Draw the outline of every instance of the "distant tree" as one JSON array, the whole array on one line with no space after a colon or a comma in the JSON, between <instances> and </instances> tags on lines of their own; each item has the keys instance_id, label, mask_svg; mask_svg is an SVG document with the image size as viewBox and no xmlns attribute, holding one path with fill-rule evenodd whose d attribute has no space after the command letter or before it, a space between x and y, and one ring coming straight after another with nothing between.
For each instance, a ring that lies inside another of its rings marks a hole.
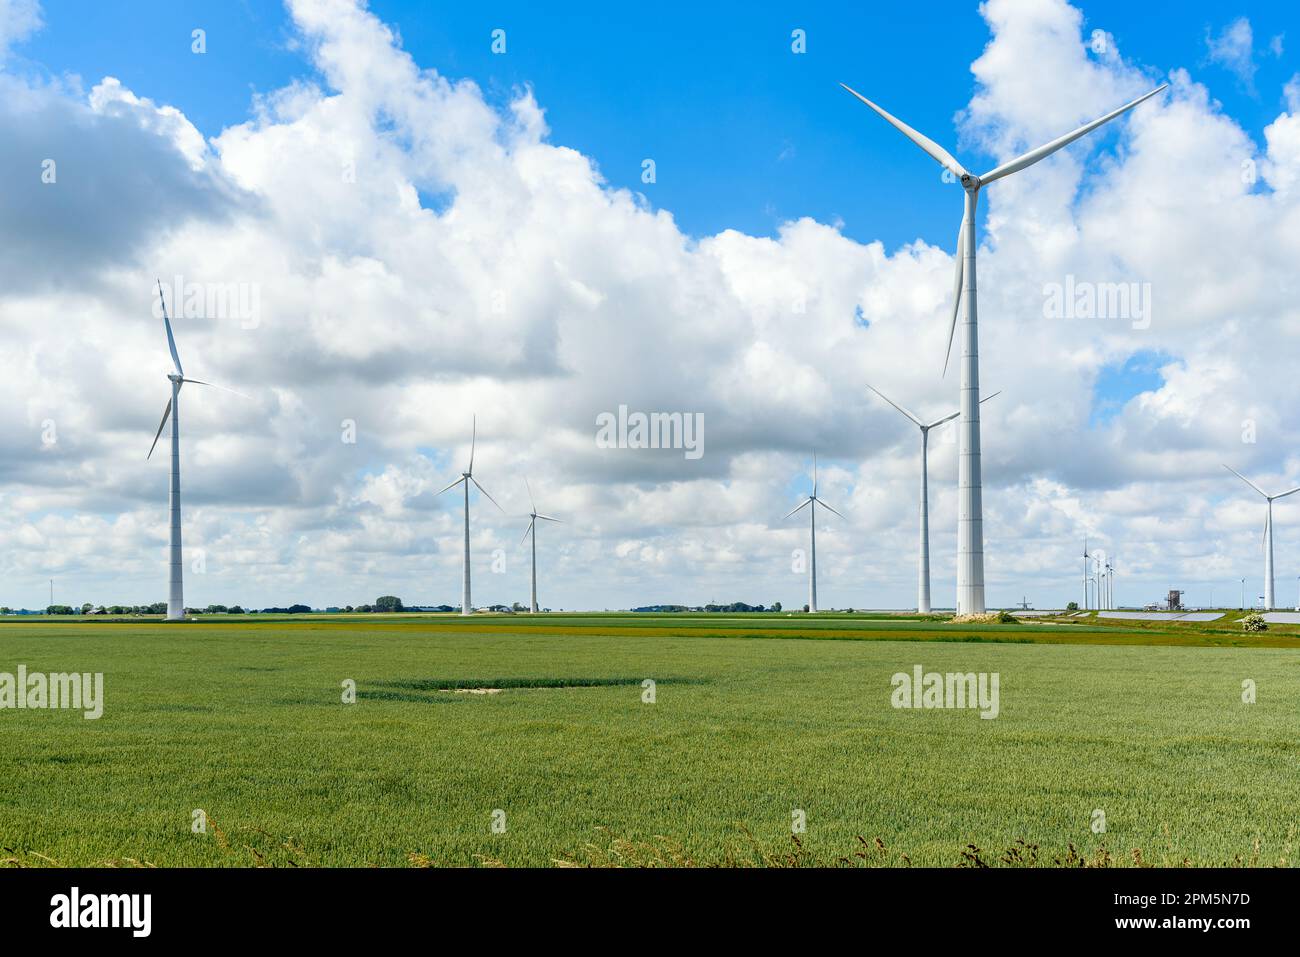
<instances>
[{"instance_id":1,"label":"distant tree","mask_svg":"<svg viewBox=\"0 0 1300 957\"><path fill-rule=\"evenodd\" d=\"M1078 611L1078 603L1074 601L1069 601L1066 607L1066 611Z\"/></svg>"},{"instance_id":2,"label":"distant tree","mask_svg":"<svg viewBox=\"0 0 1300 957\"><path fill-rule=\"evenodd\" d=\"M51 605L47 607L46 612L49 615L70 615L74 614L74 610L71 606L65 605Z\"/></svg>"},{"instance_id":3,"label":"distant tree","mask_svg":"<svg viewBox=\"0 0 1300 957\"><path fill-rule=\"evenodd\" d=\"M228 614L240 615L245 614L245 610L239 605L230 607Z\"/></svg>"},{"instance_id":4,"label":"distant tree","mask_svg":"<svg viewBox=\"0 0 1300 957\"><path fill-rule=\"evenodd\" d=\"M86 602L81 606L80 613L85 614L89 613L94 607L92 603Z\"/></svg>"},{"instance_id":5,"label":"distant tree","mask_svg":"<svg viewBox=\"0 0 1300 957\"><path fill-rule=\"evenodd\" d=\"M808 604L804 604L802 608L802 611L806 613L809 612L809 606Z\"/></svg>"},{"instance_id":6,"label":"distant tree","mask_svg":"<svg viewBox=\"0 0 1300 957\"><path fill-rule=\"evenodd\" d=\"M348 605L344 608L345 612L350 613L354 612L354 608L352 605Z\"/></svg>"},{"instance_id":7,"label":"distant tree","mask_svg":"<svg viewBox=\"0 0 1300 957\"><path fill-rule=\"evenodd\" d=\"M403 611L403 605L401 599L395 596L388 595L378 597L374 603L374 609L379 612L399 612Z\"/></svg>"},{"instance_id":8,"label":"distant tree","mask_svg":"<svg viewBox=\"0 0 1300 957\"><path fill-rule=\"evenodd\" d=\"M779 601L772 604L771 609L774 612L780 612L782 609L782 605Z\"/></svg>"}]
</instances>

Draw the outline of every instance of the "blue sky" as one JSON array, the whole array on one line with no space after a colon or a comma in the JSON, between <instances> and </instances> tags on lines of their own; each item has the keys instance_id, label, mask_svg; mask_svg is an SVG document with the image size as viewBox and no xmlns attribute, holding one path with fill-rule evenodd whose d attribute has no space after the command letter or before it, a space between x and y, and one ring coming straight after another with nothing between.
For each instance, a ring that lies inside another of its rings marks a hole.
<instances>
[{"instance_id":1,"label":"blue sky","mask_svg":"<svg viewBox=\"0 0 1300 957\"><path fill-rule=\"evenodd\" d=\"M954 117L975 88L969 68L989 35L974 3L894 4L886 12L863 5L771 3L733 4L659 3L621 15L607 4L566 4L564 10L535 3L430 4L406 0L373 0L371 9L396 28L418 62L454 79L472 77L493 101L505 104L516 85L532 85L556 141L593 157L610 183L643 191L652 204L670 210L685 231L699 237L733 227L754 235L772 234L781 221L807 215L824 222L843 221L846 235L896 246L920 237L949 247L959 194L941 189L931 163L837 88L842 79L951 149L957 147ZM278 4L240 0L133 0L128 18L119 4L55 0L44 4L45 28L18 51L46 71L79 74L87 84L114 74L136 93L178 106L208 136L247 118L253 91L270 91L312 71L291 43L286 14ZM1265 52L1272 36L1300 46L1300 19L1293 5L1260 1L1238 9L1208 0L1144 4L1095 0L1084 5L1087 30L1102 28L1115 36L1121 52L1160 74L1179 66L1191 68L1232 117L1256 138L1282 109L1282 86L1294 72L1294 58ZM1247 13L1254 29L1258 69L1253 92L1228 70L1211 62L1206 39ZM207 31L207 54L191 55L189 35L196 26ZM655 159L658 182L648 186L639 179L644 158ZM506 29L507 53L491 53L491 31ZM791 53L791 30L806 30L807 53ZM954 150L976 167L993 161L968 150Z\"/></svg>"}]
</instances>

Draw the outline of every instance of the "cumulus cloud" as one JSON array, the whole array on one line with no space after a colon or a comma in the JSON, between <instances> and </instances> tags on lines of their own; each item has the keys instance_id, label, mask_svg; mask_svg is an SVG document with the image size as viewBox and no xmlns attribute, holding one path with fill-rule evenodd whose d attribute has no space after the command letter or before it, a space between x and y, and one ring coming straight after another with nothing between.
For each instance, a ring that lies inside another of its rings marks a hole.
<instances>
[{"instance_id":1,"label":"cumulus cloud","mask_svg":"<svg viewBox=\"0 0 1300 957\"><path fill-rule=\"evenodd\" d=\"M187 386L183 397L185 545L204 562L187 576L187 603L361 602L391 591L413 603L459 598L460 499L435 495L468 461L471 414L479 416L475 474L514 518L475 496L476 598L504 602L526 596L524 474L545 511L571 520L545 533L543 604L578 608L718 598L802 604L806 586L791 564L807 533L801 521L778 522L804 487L812 447L822 454L821 492L847 516L819 527L820 592L825 605L906 605L915 583L916 430L864 390L867 380L929 418L955 406L955 378L939 379L953 262L950 248L919 241L891 251L805 217L784 223L775 237L683 234L670 213L603 181L592 159L550 138L543 103L523 87L503 110L489 106L473 79L452 79L405 53L393 30L353 0L292 0L288 5L312 75L254 100L247 120L206 140L162 91L132 91L108 77L90 89L0 76L7 190L0 194L0 224L25 240L0 269L0 398L12 412L0 425L0 576L6 604L37 606L52 575L86 600L159 600L165 583L166 461L143 459L167 394L168 357L154 305L154 276L183 299L172 303L185 371L252 397ZM1295 332L1300 127L1294 93L1259 147L1187 70L1150 68L1083 34L1082 12L1058 0L989 0L982 8L991 37L972 66L976 89L947 144L1008 158L1170 79L1172 88L1105 132L987 190L979 261L983 385L1004 393L984 410L989 600L1059 602L1076 597L1076 554L1084 533L1117 555L1133 601L1256 562L1256 516L1223 480L1222 459L1266 482L1297 475L1285 366ZM596 415L619 409L704 413L705 455L598 448ZM955 430L947 426L931 440L931 518L936 604L951 594L955 546ZM1046 318L1047 290L1076 283L1134 284L1150 298L1147 318ZM1137 353L1162 355L1158 386L1122 399L1104 425L1090 426L1097 378ZM58 159L57 183L40 181L45 157ZM1279 533L1280 565L1300 555ZM215 309L204 291L231 291ZM951 186L954 233L962 200ZM1279 530L1294 506L1278 503Z\"/></svg>"}]
</instances>

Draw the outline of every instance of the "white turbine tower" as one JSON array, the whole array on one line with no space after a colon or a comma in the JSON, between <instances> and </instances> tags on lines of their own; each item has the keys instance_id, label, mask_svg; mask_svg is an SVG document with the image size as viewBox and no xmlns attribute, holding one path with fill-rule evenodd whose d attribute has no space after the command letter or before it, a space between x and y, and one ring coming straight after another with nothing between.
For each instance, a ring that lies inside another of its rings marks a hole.
<instances>
[{"instance_id":1,"label":"white turbine tower","mask_svg":"<svg viewBox=\"0 0 1300 957\"><path fill-rule=\"evenodd\" d=\"M809 613L817 613L816 568L816 550L815 511L817 504L842 518L843 515L819 498L817 492L817 460L815 450L813 454L814 462L813 485L811 494L802 502L783 517L783 521L795 514L805 507L810 507L810 551L809 574Z\"/></svg>"},{"instance_id":2,"label":"white turbine tower","mask_svg":"<svg viewBox=\"0 0 1300 957\"><path fill-rule=\"evenodd\" d=\"M931 612L930 591L929 527L928 508L928 431L960 416L960 411L952 413L927 424L910 411L890 399L869 383L868 388L916 425L921 433L921 478L920 482L918 589L917 601L918 613L927 614ZM985 402L1000 393L996 392L980 401Z\"/></svg>"},{"instance_id":3,"label":"white turbine tower","mask_svg":"<svg viewBox=\"0 0 1300 957\"><path fill-rule=\"evenodd\" d=\"M159 280L158 286L168 344L175 371L166 375L171 384L171 394L147 457L149 460L170 417L171 424L171 474L169 498L170 523L169 528L169 581L167 621L184 621L180 483L179 421L179 394L184 383L207 385L227 391L235 391L206 382L185 377L180 360L165 305L165 297Z\"/></svg>"},{"instance_id":4,"label":"white turbine tower","mask_svg":"<svg viewBox=\"0 0 1300 957\"><path fill-rule=\"evenodd\" d=\"M1083 556L1083 579L1084 595L1085 601L1083 606L1084 610L1089 610L1090 603L1089 599L1090 593L1089 582L1090 584L1089 569L1089 564L1091 557L1088 551L1087 537L1085 537Z\"/></svg>"},{"instance_id":5,"label":"white turbine tower","mask_svg":"<svg viewBox=\"0 0 1300 957\"><path fill-rule=\"evenodd\" d=\"M970 173L947 151L844 84L844 88L887 121L958 179L965 191L964 213L957 242L953 311L948 348L950 354L960 302L964 302L961 381L960 388L958 562L957 614L982 613L986 612L984 583L979 414L978 410L979 378L976 294L976 245L975 222L979 189L996 180L1029 167L1164 89L1167 84L1096 120L1005 163L979 177Z\"/></svg>"},{"instance_id":6,"label":"white turbine tower","mask_svg":"<svg viewBox=\"0 0 1300 957\"><path fill-rule=\"evenodd\" d=\"M529 494L531 510L529 524L521 540L521 545L532 534L531 565L531 592L530 613L534 614L538 613L537 588L537 580L536 523L538 519L561 524L561 520L538 513L536 509L530 486L525 478L526 488Z\"/></svg>"},{"instance_id":7,"label":"white turbine tower","mask_svg":"<svg viewBox=\"0 0 1300 957\"><path fill-rule=\"evenodd\" d=\"M471 598L471 576L469 487L471 483L500 510L504 513L500 506L472 475L476 440L476 414L473 418L471 453L468 467L461 477L438 492L438 496L463 483L464 487L464 547L463 566L462 615L469 615L474 612Z\"/></svg>"},{"instance_id":8,"label":"white turbine tower","mask_svg":"<svg viewBox=\"0 0 1300 957\"><path fill-rule=\"evenodd\" d=\"M1300 486L1279 494L1270 496L1238 472L1225 464L1226 468L1266 499L1267 505L1266 519L1263 536L1263 547L1265 552L1264 595L1265 610L1272 610L1275 606L1273 542L1272 519L1272 505L1274 501L1300 491Z\"/></svg>"},{"instance_id":9,"label":"white turbine tower","mask_svg":"<svg viewBox=\"0 0 1300 957\"><path fill-rule=\"evenodd\" d=\"M1103 551L1094 555L1094 560L1096 579L1096 596L1098 608L1102 610L1109 610L1108 595L1107 566L1106 552Z\"/></svg>"}]
</instances>

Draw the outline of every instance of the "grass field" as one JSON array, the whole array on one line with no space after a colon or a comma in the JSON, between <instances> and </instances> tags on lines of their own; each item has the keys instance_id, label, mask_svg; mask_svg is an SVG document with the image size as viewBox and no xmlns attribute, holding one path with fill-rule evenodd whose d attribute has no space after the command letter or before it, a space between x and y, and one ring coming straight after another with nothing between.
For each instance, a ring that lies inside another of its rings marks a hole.
<instances>
[{"instance_id":1,"label":"grass field","mask_svg":"<svg viewBox=\"0 0 1300 957\"><path fill-rule=\"evenodd\" d=\"M852 863L935 865L1037 863L1291 864L1300 820L1300 636L1294 628L1247 636L1236 627L1088 621L967 626L875 616L558 616L473 618L398 616L192 622L0 622L0 672L104 672L105 710L95 722L69 711L0 710L0 858L11 864L334 865L632 863ZM998 672L1001 714L984 721L974 711L893 709L890 678L919 664L932 671ZM807 814L797 847L790 825L796 808ZM190 830L196 808L209 815L206 834ZM356 681L358 702L342 703L344 679ZM1241 701L1245 679L1256 682L1258 703ZM656 701L642 703L644 678L656 680ZM1096 809L1105 812L1105 833L1090 829ZM505 833L491 830L496 810L505 811Z\"/></svg>"}]
</instances>

